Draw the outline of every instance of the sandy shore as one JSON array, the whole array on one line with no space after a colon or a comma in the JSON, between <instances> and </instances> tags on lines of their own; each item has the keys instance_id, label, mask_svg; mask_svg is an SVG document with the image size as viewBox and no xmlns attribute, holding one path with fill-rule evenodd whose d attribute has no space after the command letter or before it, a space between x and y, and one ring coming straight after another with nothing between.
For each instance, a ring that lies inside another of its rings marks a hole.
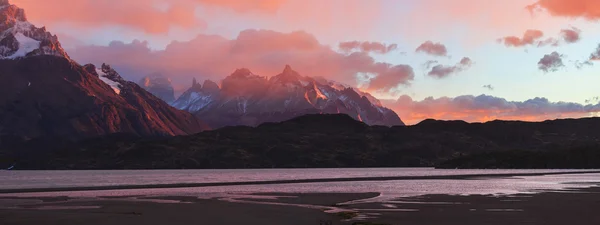
<instances>
[{"instance_id":1,"label":"sandy shore","mask_svg":"<svg viewBox=\"0 0 600 225\"><path fill-rule=\"evenodd\" d=\"M0 220L2 225L77 224L95 225L100 224L161 224L204 224L235 225L239 224L258 225L319 225L324 221L330 221L332 225L365 224L432 225L505 225L520 224L543 225L600 225L600 187L555 191L536 194L521 194L501 197L475 195L469 196L432 195L395 199L391 201L374 203L342 204L349 201L376 197L378 193L314 194L267 193L251 195L234 195L212 199L201 199L191 196L132 196L77 199L63 197L29 198L5 197L0 198ZM357 212L339 214L338 211ZM355 217L349 221L343 218Z\"/></svg>"}]
</instances>

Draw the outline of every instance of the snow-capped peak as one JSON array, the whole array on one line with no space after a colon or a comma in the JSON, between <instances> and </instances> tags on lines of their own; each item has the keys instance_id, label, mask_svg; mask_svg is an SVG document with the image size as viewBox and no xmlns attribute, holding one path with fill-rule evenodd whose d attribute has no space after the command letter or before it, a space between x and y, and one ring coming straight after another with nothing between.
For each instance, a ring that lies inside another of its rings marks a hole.
<instances>
[{"instance_id":1,"label":"snow-capped peak","mask_svg":"<svg viewBox=\"0 0 600 225\"><path fill-rule=\"evenodd\" d=\"M69 59L68 55L66 53L62 48L56 36L46 31L45 27L39 28L28 22L23 9L19 8L15 5L11 5L8 0L0 0L0 59L14 59L32 56L45 55L51 55L63 57Z\"/></svg>"}]
</instances>

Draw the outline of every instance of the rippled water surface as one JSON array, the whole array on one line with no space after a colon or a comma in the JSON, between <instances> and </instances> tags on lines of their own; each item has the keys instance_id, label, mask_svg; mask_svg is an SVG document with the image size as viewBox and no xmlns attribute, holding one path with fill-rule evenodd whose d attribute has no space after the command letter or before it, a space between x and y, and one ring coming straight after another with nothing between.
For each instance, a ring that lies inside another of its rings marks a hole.
<instances>
[{"instance_id":1,"label":"rippled water surface","mask_svg":"<svg viewBox=\"0 0 600 225\"><path fill-rule=\"evenodd\" d=\"M381 192L380 200L389 200L397 197L414 196L428 194L451 194L455 195L478 194L511 194L588 187L600 183L600 173L509 177L483 179L431 179L380 181L333 182L313 183L223 186L215 187L175 188L124 190L82 191L53 193L40 193L18 194L29 196L62 196L85 197L133 195L188 195L202 197L209 197L235 193L279 192L300 193L344 192L348 193ZM251 170L148 170L94 171L0 171L0 189L101 186L120 185L229 182L245 181L286 180L324 178L368 177L411 176L429 176L479 174L536 173L580 171L581 170L437 170L430 168L370 168L366 169L273 169ZM17 194L4 194L13 196Z\"/></svg>"},{"instance_id":2,"label":"rippled water surface","mask_svg":"<svg viewBox=\"0 0 600 225\"><path fill-rule=\"evenodd\" d=\"M429 176L452 175L479 174L535 173L581 171L583 170L438 170L431 168L359 168L345 169L245 169L223 170L118 170L96 171L0 171L0 189L31 188L100 186L125 185L161 184L190 183L202 183L252 181L289 180L300 179L333 178L368 177L413 176Z\"/></svg>"}]
</instances>

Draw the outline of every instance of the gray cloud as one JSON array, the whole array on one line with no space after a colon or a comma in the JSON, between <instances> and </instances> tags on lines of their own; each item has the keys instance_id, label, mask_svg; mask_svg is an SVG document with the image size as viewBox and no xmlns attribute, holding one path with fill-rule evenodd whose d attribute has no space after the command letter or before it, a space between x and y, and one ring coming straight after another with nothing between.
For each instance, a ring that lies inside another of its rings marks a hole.
<instances>
[{"instance_id":1,"label":"gray cloud","mask_svg":"<svg viewBox=\"0 0 600 225\"><path fill-rule=\"evenodd\" d=\"M595 50L590 56L590 60L595 61L600 61L600 43L597 48Z\"/></svg>"},{"instance_id":2,"label":"gray cloud","mask_svg":"<svg viewBox=\"0 0 600 225\"><path fill-rule=\"evenodd\" d=\"M436 98L430 97L420 101L415 101L410 96L404 95L394 101L383 101L384 105L392 109L399 114L401 118L409 124L415 124L422 120L430 118L448 120L463 120L471 122L479 122L497 119L510 120L516 120L537 121L560 118L576 118L590 116L600 112L600 104L582 104L570 102L552 102L545 98L535 98L524 101L509 101L503 98L486 95L475 96L471 95L458 96L453 98L447 97Z\"/></svg>"},{"instance_id":3,"label":"gray cloud","mask_svg":"<svg viewBox=\"0 0 600 225\"><path fill-rule=\"evenodd\" d=\"M438 65L431 67L431 69L428 73L429 76L440 78L444 78L452 74L456 73L461 72L468 69L473 65L473 61L469 58L467 57L463 57L460 62L453 66Z\"/></svg>"},{"instance_id":4,"label":"gray cloud","mask_svg":"<svg viewBox=\"0 0 600 225\"><path fill-rule=\"evenodd\" d=\"M431 41L427 41L423 43L414 51L417 52L422 52L430 55L439 56L447 56L447 50L446 46L440 43L434 43Z\"/></svg>"},{"instance_id":5,"label":"gray cloud","mask_svg":"<svg viewBox=\"0 0 600 225\"><path fill-rule=\"evenodd\" d=\"M549 54L544 55L544 57L542 57L538 63L538 68L543 71L546 72L554 72L556 71L562 67L564 67L564 64L562 59L563 55L555 51Z\"/></svg>"},{"instance_id":6,"label":"gray cloud","mask_svg":"<svg viewBox=\"0 0 600 225\"><path fill-rule=\"evenodd\" d=\"M587 60L585 61L580 61L578 60L574 62L575 67L578 69L582 69L587 66L592 66L594 65L592 61Z\"/></svg>"},{"instance_id":7,"label":"gray cloud","mask_svg":"<svg viewBox=\"0 0 600 225\"><path fill-rule=\"evenodd\" d=\"M430 60L426 61L423 65L423 67L427 68L425 69L430 69L436 64L438 64L438 61L436 60Z\"/></svg>"}]
</instances>

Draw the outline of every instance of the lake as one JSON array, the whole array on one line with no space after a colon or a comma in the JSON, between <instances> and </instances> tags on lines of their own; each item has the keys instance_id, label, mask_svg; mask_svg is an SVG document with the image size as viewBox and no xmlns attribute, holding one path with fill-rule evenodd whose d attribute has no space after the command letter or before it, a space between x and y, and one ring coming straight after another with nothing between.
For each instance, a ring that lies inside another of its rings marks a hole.
<instances>
[{"instance_id":1,"label":"lake","mask_svg":"<svg viewBox=\"0 0 600 225\"><path fill-rule=\"evenodd\" d=\"M0 171L1 189L108 186L162 184L232 182L338 178L423 176L419 179L402 180L334 182L283 184L239 185L208 187L119 190L75 191L56 193L39 193L5 194L11 196L56 196L87 197L133 195L191 195L201 197L213 197L225 194L270 192L289 193L351 193L380 192L381 196L372 200L376 201L401 197L435 194L467 195L472 194L511 194L590 187L600 182L600 173L572 174L533 176L499 177L472 179L439 179L439 176L482 174L519 174L594 171L593 170L438 170L431 168L363 168L349 169L247 169L225 170L121 170L99 171ZM438 176L436 179L427 179L428 176Z\"/></svg>"}]
</instances>

